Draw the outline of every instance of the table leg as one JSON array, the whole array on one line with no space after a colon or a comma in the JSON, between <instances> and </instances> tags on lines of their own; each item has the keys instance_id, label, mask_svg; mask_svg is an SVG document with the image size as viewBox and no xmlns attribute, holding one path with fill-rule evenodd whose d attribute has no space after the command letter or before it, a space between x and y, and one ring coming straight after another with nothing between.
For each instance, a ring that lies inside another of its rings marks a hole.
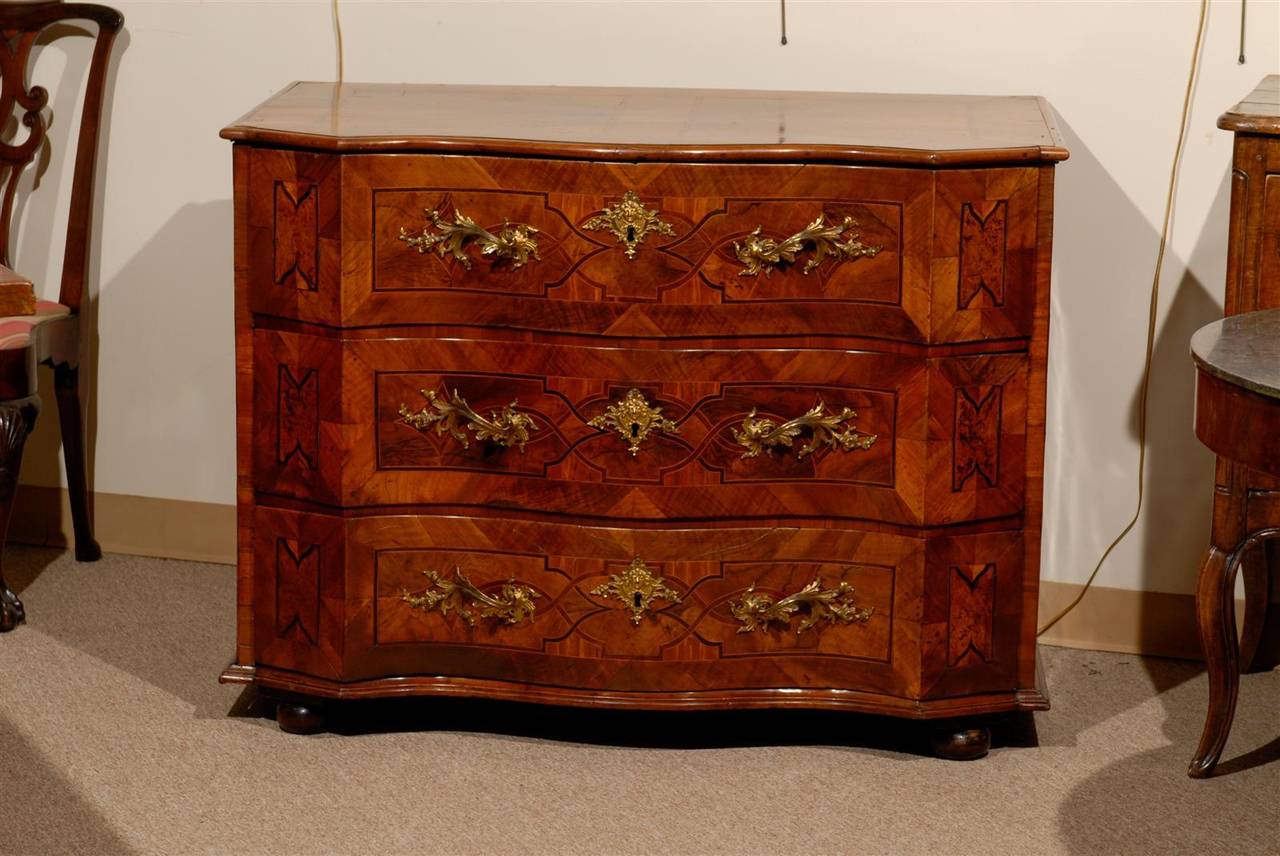
<instances>
[{"instance_id":1,"label":"table leg","mask_svg":"<svg viewBox=\"0 0 1280 856\"><path fill-rule=\"evenodd\" d=\"M1201 565L1197 590L1197 614L1209 680L1209 707L1199 746L1187 772L1192 778L1205 778L1211 775L1225 746L1234 715L1239 685L1239 655L1234 608L1235 579L1243 555L1260 543L1280 536L1280 527L1253 532L1228 553L1216 543L1210 546Z\"/></svg>"},{"instance_id":2,"label":"table leg","mask_svg":"<svg viewBox=\"0 0 1280 856\"><path fill-rule=\"evenodd\" d=\"M1265 548L1250 553L1242 562L1240 573L1244 581L1246 607L1240 633L1241 669L1245 673L1270 671L1280 664L1280 543L1270 542Z\"/></svg>"},{"instance_id":3,"label":"table leg","mask_svg":"<svg viewBox=\"0 0 1280 856\"><path fill-rule=\"evenodd\" d=\"M1205 778L1211 774L1223 750L1233 717L1239 682L1238 651L1234 610L1234 583L1235 573L1230 554L1212 545L1204 557L1200 570L1197 592L1197 615L1209 679L1209 706L1199 746L1187 773L1194 778Z\"/></svg>"}]
</instances>

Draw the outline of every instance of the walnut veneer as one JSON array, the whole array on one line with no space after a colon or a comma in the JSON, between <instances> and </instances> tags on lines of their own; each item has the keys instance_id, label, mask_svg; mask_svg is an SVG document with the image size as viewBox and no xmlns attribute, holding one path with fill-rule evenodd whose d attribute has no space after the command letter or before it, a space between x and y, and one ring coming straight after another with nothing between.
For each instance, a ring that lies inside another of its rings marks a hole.
<instances>
[{"instance_id":1,"label":"walnut veneer","mask_svg":"<svg viewBox=\"0 0 1280 856\"><path fill-rule=\"evenodd\" d=\"M1053 165L1067 156L1042 100L771 92L305 84L289 87L222 133L234 141L240 541L239 653L224 677L311 700L284 710L294 731L317 727L314 699L414 693L653 708L809 706L935 719L1046 707L1035 662ZM959 733L952 754L976 755L973 732Z\"/></svg>"}]
</instances>

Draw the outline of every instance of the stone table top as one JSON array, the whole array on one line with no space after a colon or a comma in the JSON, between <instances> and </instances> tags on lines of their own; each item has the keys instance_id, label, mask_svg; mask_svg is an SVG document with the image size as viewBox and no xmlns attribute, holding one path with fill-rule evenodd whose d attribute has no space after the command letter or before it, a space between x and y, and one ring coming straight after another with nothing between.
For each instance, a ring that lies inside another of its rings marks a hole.
<instances>
[{"instance_id":1,"label":"stone table top","mask_svg":"<svg viewBox=\"0 0 1280 856\"><path fill-rule=\"evenodd\" d=\"M1196 332L1191 339L1192 358L1200 369L1223 380L1267 397L1280 398L1280 309L1260 311L1231 316L1207 325Z\"/></svg>"}]
</instances>

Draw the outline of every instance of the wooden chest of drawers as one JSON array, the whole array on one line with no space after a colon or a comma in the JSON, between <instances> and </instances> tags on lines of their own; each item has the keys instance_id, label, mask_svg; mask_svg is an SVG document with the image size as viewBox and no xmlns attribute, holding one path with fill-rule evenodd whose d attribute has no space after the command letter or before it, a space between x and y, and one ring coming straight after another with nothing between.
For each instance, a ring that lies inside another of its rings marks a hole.
<instances>
[{"instance_id":1,"label":"wooden chest of drawers","mask_svg":"<svg viewBox=\"0 0 1280 856\"><path fill-rule=\"evenodd\" d=\"M316 700L413 693L652 708L808 706L941 719L1046 707L1035 664L1053 164L1067 156L1040 99L704 91L295 84L222 133L234 141L240 539L239 654L224 676L280 694L283 726L317 727Z\"/></svg>"}]
</instances>

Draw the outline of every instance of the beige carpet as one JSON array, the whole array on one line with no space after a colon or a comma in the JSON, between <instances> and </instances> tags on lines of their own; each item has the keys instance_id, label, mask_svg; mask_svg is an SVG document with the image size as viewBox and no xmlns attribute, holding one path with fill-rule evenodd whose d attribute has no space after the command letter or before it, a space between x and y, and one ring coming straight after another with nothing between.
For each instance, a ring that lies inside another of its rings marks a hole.
<instances>
[{"instance_id":1,"label":"beige carpet","mask_svg":"<svg viewBox=\"0 0 1280 856\"><path fill-rule=\"evenodd\" d=\"M1014 727L985 761L946 763L920 754L917 732L874 718L810 714L603 714L491 704L409 703L358 709L338 723L345 736L289 737L264 718L250 694L214 681L233 649L233 574L227 567L109 555L98 565L79 565L56 551L11 547L8 575L28 604L29 623L0 638L0 852L27 854L401 854L994 854L1280 854L1280 673L1245 677L1237 721L1219 778L1193 783L1184 773L1205 706L1206 682L1197 664L1048 648L1044 650L1054 710L1037 716L1038 747L1028 729Z\"/></svg>"}]
</instances>

